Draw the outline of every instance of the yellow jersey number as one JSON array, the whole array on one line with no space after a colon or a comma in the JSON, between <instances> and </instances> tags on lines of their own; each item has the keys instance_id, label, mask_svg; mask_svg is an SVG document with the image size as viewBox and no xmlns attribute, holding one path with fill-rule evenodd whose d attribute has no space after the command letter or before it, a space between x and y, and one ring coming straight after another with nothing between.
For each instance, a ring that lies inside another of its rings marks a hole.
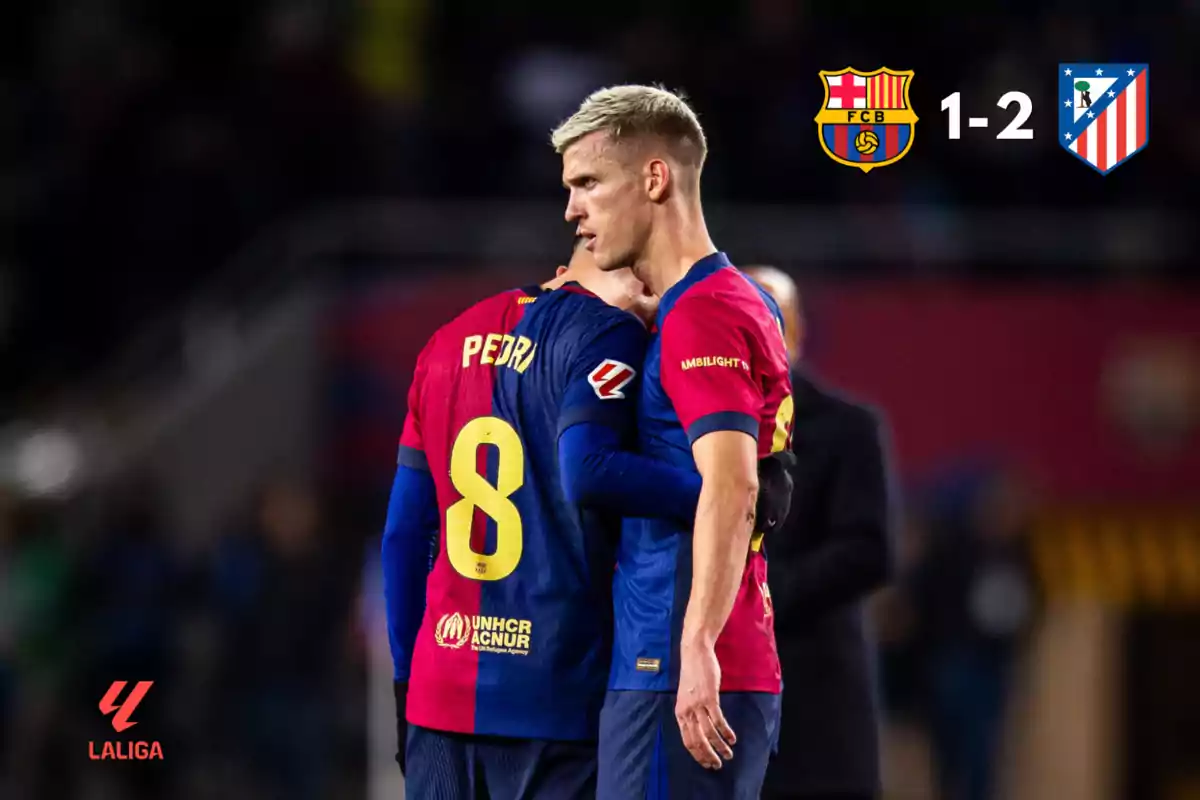
<instances>
[{"instance_id":1,"label":"yellow jersey number","mask_svg":"<svg viewBox=\"0 0 1200 800\"><path fill-rule=\"evenodd\" d=\"M473 419L462 428L454 442L450 462L450 480L462 498L446 509L446 548L450 563L459 574L473 580L496 581L509 576L519 564L523 549L523 525L518 509L510 498L523 485L525 460L522 442L517 432L508 422L496 417L488 416ZM490 555L473 550L471 543L472 524L476 507L496 522L496 551ZM477 471L477 450L484 444L496 446L499 458L497 481L494 486Z\"/></svg>"},{"instance_id":2,"label":"yellow jersey number","mask_svg":"<svg viewBox=\"0 0 1200 800\"><path fill-rule=\"evenodd\" d=\"M776 414L775 427L772 442L771 453L781 452L787 448L789 443L794 414L794 400L792 395L788 395L781 402ZM760 550L763 537L762 532L755 532L751 538L751 549L754 553Z\"/></svg>"},{"instance_id":3,"label":"yellow jersey number","mask_svg":"<svg viewBox=\"0 0 1200 800\"><path fill-rule=\"evenodd\" d=\"M790 437L794 414L794 400L792 395L787 395L781 402L777 411L771 453L781 452L787 448Z\"/></svg>"}]
</instances>

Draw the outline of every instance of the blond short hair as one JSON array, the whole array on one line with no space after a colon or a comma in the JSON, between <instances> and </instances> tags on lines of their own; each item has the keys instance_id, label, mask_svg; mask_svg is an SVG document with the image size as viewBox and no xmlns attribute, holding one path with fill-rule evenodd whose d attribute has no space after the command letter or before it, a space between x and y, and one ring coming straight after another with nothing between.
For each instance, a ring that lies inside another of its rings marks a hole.
<instances>
[{"instance_id":1,"label":"blond short hair","mask_svg":"<svg viewBox=\"0 0 1200 800\"><path fill-rule=\"evenodd\" d=\"M622 85L598 90L587 97L576 112L551 133L551 143L556 153L561 154L574 143L592 133L603 131L616 141L645 136L658 137L666 143L674 157L687 166L702 167L707 153L706 138L697 116L683 95L660 87L640 85Z\"/></svg>"}]
</instances>

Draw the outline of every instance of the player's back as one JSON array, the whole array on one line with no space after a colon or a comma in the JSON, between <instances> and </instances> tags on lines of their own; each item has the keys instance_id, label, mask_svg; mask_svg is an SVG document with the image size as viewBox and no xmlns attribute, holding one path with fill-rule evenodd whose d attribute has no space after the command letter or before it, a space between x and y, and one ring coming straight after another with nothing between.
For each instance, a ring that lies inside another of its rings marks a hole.
<instances>
[{"instance_id":1,"label":"player's back","mask_svg":"<svg viewBox=\"0 0 1200 800\"><path fill-rule=\"evenodd\" d=\"M557 443L568 387L583 350L606 331L635 325L641 338L641 322L572 284L551 292L535 288L510 291L482 301L439 330L421 354L410 398L410 417L418 430L404 434L424 455L436 485L441 524L438 547L428 582L425 614L414 650L408 705L409 721L438 730L539 739L594 739L607 676L611 642L611 581L617 525L580 511L566 499L560 478Z\"/></svg>"}]
</instances>

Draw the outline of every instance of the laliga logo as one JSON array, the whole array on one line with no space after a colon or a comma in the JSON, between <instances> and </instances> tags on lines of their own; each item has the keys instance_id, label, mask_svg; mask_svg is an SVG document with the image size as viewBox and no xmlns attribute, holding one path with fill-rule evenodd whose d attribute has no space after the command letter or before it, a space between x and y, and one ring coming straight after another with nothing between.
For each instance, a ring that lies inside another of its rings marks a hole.
<instances>
[{"instance_id":1,"label":"laliga logo","mask_svg":"<svg viewBox=\"0 0 1200 800\"><path fill-rule=\"evenodd\" d=\"M114 681L99 703L99 709L105 715L114 714L111 723L116 733L121 733L138 724L130 718L153 685L153 681L141 681L136 684L122 704L118 705L116 701L127 685L127 681ZM92 760L163 760L162 744L157 741L150 742L140 741L107 741L102 743L101 751L97 753L96 742L89 740L89 755Z\"/></svg>"},{"instance_id":2,"label":"laliga logo","mask_svg":"<svg viewBox=\"0 0 1200 800\"><path fill-rule=\"evenodd\" d=\"M455 649L461 648L468 640L471 634L471 627L469 619L458 612L444 614L440 619L436 627L434 636L436 643L440 646Z\"/></svg>"}]
</instances>

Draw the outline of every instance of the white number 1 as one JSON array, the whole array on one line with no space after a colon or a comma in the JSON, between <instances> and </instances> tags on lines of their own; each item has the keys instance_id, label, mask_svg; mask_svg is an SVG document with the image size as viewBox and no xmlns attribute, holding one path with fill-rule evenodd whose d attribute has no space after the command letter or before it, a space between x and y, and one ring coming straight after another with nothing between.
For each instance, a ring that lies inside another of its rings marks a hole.
<instances>
[{"instance_id":1,"label":"white number 1","mask_svg":"<svg viewBox=\"0 0 1200 800\"><path fill-rule=\"evenodd\" d=\"M949 126L948 138L952 140L959 140L961 136L960 92L955 92L944 98L941 105L941 110L949 112L948 128Z\"/></svg>"}]
</instances>

